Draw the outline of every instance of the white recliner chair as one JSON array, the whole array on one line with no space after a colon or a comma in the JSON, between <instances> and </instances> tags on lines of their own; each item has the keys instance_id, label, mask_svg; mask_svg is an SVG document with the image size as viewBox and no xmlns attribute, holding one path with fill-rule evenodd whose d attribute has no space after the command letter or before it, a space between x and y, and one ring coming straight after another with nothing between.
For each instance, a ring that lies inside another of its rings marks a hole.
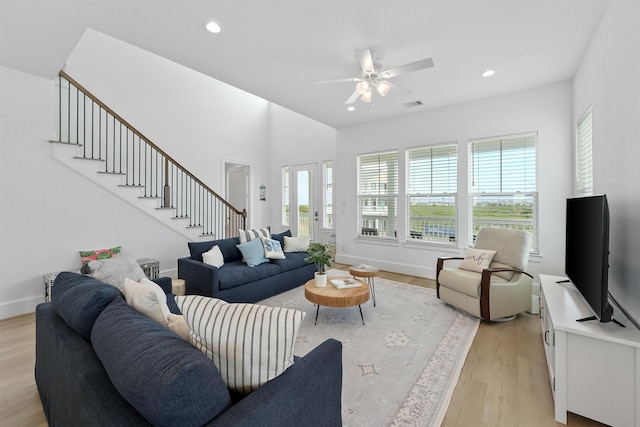
<instances>
[{"instance_id":1,"label":"white recliner chair","mask_svg":"<svg viewBox=\"0 0 640 427\"><path fill-rule=\"evenodd\" d=\"M458 267L463 266L469 268L468 259L462 263L458 262L456 266L445 268L445 263L454 260L466 260L462 257L438 257L437 265L436 288L438 298L472 315L488 321L509 320L531 307L532 283L532 276L524 271L527 266L531 243L531 235L527 232L520 230L496 227L482 227L478 232L474 248L485 250L479 257L477 265L471 270ZM477 267L483 260L483 255L490 255L495 251L491 262L485 267ZM477 259L468 252L467 258Z\"/></svg>"}]
</instances>

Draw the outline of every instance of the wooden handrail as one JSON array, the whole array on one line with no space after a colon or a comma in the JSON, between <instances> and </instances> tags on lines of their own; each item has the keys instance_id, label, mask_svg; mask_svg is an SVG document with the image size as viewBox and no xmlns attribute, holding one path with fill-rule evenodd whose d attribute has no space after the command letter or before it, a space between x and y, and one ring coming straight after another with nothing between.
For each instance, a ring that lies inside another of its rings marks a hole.
<instances>
[{"instance_id":1,"label":"wooden handrail","mask_svg":"<svg viewBox=\"0 0 640 427\"><path fill-rule=\"evenodd\" d=\"M207 191L216 197L217 199L234 212L246 219L247 214L246 210L240 211L230 204L222 197L200 180L174 159L145 136L132 125L113 110L97 98L93 94L64 71L60 70L59 75L75 86L81 92L95 103L106 111L121 123L131 130L131 132L142 140L167 159Z\"/></svg>"}]
</instances>

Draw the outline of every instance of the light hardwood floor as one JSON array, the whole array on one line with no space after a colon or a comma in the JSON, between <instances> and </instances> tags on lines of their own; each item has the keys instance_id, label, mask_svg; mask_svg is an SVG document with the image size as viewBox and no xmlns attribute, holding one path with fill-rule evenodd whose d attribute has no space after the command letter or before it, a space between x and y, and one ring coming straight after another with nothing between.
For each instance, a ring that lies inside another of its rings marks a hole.
<instances>
[{"instance_id":1,"label":"light hardwood floor","mask_svg":"<svg viewBox=\"0 0 640 427\"><path fill-rule=\"evenodd\" d=\"M447 427L458 426L467 427L498 426L512 427L517 426L562 426L554 421L552 397L540 332L539 316L523 313L511 322L481 323L461 373L442 426ZM0 321L0 427L34 427L47 425L34 381L35 335L35 315L30 314ZM419 286L434 288L435 282L428 279L380 271L380 277ZM603 424L569 413L568 426L599 426ZM348 266L335 263L334 268L348 270Z\"/></svg>"}]
</instances>

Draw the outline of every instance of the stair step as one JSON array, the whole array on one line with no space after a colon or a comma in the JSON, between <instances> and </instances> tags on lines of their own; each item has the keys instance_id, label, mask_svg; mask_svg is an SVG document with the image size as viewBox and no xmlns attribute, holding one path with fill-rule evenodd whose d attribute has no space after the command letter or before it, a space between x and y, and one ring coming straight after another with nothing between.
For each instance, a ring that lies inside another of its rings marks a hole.
<instances>
[{"instance_id":1,"label":"stair step","mask_svg":"<svg viewBox=\"0 0 640 427\"><path fill-rule=\"evenodd\" d=\"M124 184L120 184L119 187L126 188L144 188L144 185L136 185Z\"/></svg>"},{"instance_id":2,"label":"stair step","mask_svg":"<svg viewBox=\"0 0 640 427\"><path fill-rule=\"evenodd\" d=\"M142 199L159 199L162 197L158 196L140 196L137 198Z\"/></svg>"},{"instance_id":3,"label":"stair step","mask_svg":"<svg viewBox=\"0 0 640 427\"><path fill-rule=\"evenodd\" d=\"M80 156L75 156L72 158L80 160L96 161L101 162L105 162L105 160L103 159L96 158L92 158Z\"/></svg>"},{"instance_id":4,"label":"stair step","mask_svg":"<svg viewBox=\"0 0 640 427\"><path fill-rule=\"evenodd\" d=\"M97 172L101 174L114 175L118 175L125 176L126 174L127 173L119 172L115 172L103 171L99 171Z\"/></svg>"},{"instance_id":5,"label":"stair step","mask_svg":"<svg viewBox=\"0 0 640 427\"><path fill-rule=\"evenodd\" d=\"M53 140L49 140L49 143L53 143L57 144L68 145L79 147L82 147L83 145L84 144L69 142L65 141Z\"/></svg>"}]
</instances>

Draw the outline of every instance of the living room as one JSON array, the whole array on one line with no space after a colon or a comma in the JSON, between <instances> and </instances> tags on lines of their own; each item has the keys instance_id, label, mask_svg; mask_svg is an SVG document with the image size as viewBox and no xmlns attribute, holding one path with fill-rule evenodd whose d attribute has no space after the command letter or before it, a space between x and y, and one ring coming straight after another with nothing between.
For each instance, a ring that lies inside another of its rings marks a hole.
<instances>
[{"instance_id":1,"label":"living room","mask_svg":"<svg viewBox=\"0 0 640 427\"><path fill-rule=\"evenodd\" d=\"M594 120L594 192L610 194L612 206L612 236L633 236L637 229L632 211L638 204L633 161L636 157L636 81L633 30L617 23L633 2L612 3L573 79L496 97L339 129L330 127L100 33L88 30L66 62L69 73L102 96L103 100L220 193L224 193L223 161L231 160L251 164L249 226L281 228L281 166L328 160L334 161L334 179L341 184L333 191L337 260L347 263L370 262L388 270L434 278L435 260L443 251L437 247L387 246L355 237L356 154L455 141L464 160L469 139L535 131L539 132L538 153L539 226L540 256L532 257L529 268L533 273L563 273L564 249L556 237L563 235L564 199L573 194L573 129L578 118L592 105L597 119L598 108L617 114L600 114L600 124ZM157 258L163 271L172 272L177 259L187 251L184 240L111 195L80 179L53 160L44 142L55 138L55 91L51 80L3 67L4 99L20 98L20 104L5 101L3 175L4 209L2 227L6 285L0 288L0 318L31 311L42 298L42 273L78 267L77 250L120 244L136 256ZM637 239L613 239L612 258L620 268L612 270L615 282L631 275L637 265L632 255ZM38 270L33 272L33 258L16 254L30 253L34 249L32 236L38 236L36 247L48 256L38 259ZM464 196L460 198L458 224L460 236L466 235ZM198 103L196 112L185 107L201 92L208 109ZM258 201L259 184L267 184L267 202ZM174 100L159 111L148 108L164 99ZM464 194L466 168L460 167L460 194ZM629 289L626 297L637 300L637 290ZM29 163L15 162L16 157L29 157ZM98 58L91 50L91 43L97 43ZM129 63L134 75L117 62ZM164 82L173 78L179 89ZM33 111L28 114L20 110L18 104ZM90 236L75 230L91 230ZM128 221L113 221L124 215ZM212 99L225 99L220 105Z\"/></svg>"},{"instance_id":2,"label":"living room","mask_svg":"<svg viewBox=\"0 0 640 427\"><path fill-rule=\"evenodd\" d=\"M640 69L637 1L610 1L606 7L574 75L546 85L416 113L336 129L245 92L94 30L78 36L79 44L57 68L64 68L101 98L216 189L224 189L223 163L228 160L251 165L249 225L257 227L269 225L280 231L281 166L332 160L336 187L333 194L337 259L344 264L373 263L386 270L434 279L437 256L459 252L459 248L445 249L402 242L379 242L356 237L356 158L358 154L454 141L459 144L460 164L466 164L466 145L471 139L538 131L539 255L530 257L529 272L564 274L564 202L574 194L573 149L575 123L590 106L593 110L594 194L607 193L611 206L611 286L621 292L631 316L640 323L640 288L633 276L640 268L636 255L640 250L640 222L636 214L640 201L637 185L640 151ZM1 62L0 75L2 98L2 218L0 225L4 282L0 289L0 319L32 312L43 297L42 276L45 272L79 268L78 250L120 245L135 256L156 258L164 274L175 275L176 260L187 252L186 239L105 191L54 160L46 143L56 135L54 75L43 77ZM466 168L460 168L459 235L466 235ZM258 186L266 184L266 202L258 199Z\"/></svg>"}]
</instances>

